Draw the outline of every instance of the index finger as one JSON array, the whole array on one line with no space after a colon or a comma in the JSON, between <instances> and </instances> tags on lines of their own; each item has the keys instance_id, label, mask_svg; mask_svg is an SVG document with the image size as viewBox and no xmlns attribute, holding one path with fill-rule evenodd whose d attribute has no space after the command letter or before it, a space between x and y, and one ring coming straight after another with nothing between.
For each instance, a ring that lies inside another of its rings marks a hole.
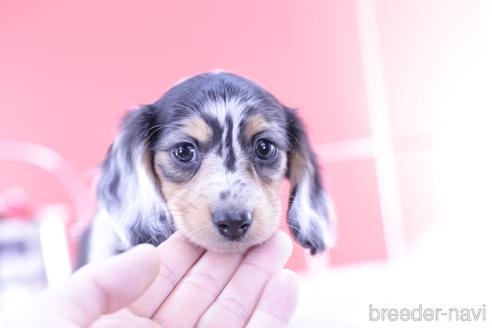
<instances>
[{"instance_id":1,"label":"index finger","mask_svg":"<svg viewBox=\"0 0 492 328\"><path fill-rule=\"evenodd\" d=\"M0 319L0 326L4 327L87 327L102 315L112 313L127 305L139 297L153 281L157 275L159 263L159 255L155 248L148 245L139 245L129 251L100 263L89 264L78 271L63 284L43 292L26 304L5 317Z\"/></svg>"},{"instance_id":2,"label":"index finger","mask_svg":"<svg viewBox=\"0 0 492 328\"><path fill-rule=\"evenodd\" d=\"M177 232L157 247L160 255L160 264L159 273L152 284L141 297L136 300L129 308L135 315L150 318L170 294L181 279L190 269L201 256L205 250L191 243L181 233Z\"/></svg>"},{"instance_id":3,"label":"index finger","mask_svg":"<svg viewBox=\"0 0 492 328\"><path fill-rule=\"evenodd\" d=\"M244 327L255 308L263 289L269 280L271 275L283 267L287 261L292 251L292 242L285 232L279 231L266 242L253 248L248 252L234 275L225 288L201 318L197 326L200 327Z\"/></svg>"}]
</instances>

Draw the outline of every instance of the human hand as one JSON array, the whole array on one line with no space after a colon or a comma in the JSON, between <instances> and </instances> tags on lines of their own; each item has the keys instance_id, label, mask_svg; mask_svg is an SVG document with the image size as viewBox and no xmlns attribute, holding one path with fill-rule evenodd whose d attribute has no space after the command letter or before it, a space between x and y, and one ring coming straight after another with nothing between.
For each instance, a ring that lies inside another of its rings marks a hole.
<instances>
[{"instance_id":1,"label":"human hand","mask_svg":"<svg viewBox=\"0 0 492 328\"><path fill-rule=\"evenodd\" d=\"M24 306L13 310L0 319L0 326L11 327L191 327L283 327L287 325L297 303L299 285L297 275L283 268L291 252L292 244L285 233L279 232L264 244L254 247L245 254L220 254L209 252L193 245L179 234L175 234L157 248L147 245L142 245L102 263L89 265L76 272L63 286L43 292Z\"/></svg>"}]
</instances>

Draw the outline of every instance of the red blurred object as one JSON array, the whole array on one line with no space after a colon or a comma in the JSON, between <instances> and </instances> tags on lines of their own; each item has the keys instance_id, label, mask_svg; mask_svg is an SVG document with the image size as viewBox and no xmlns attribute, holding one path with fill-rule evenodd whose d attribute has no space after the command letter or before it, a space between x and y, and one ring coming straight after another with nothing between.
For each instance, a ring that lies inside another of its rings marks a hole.
<instances>
[{"instance_id":1,"label":"red blurred object","mask_svg":"<svg viewBox=\"0 0 492 328\"><path fill-rule=\"evenodd\" d=\"M33 220L34 218L33 213L35 212L31 206L29 198L27 192L23 189L19 187L11 187L3 191L0 191L0 218L3 219L28 220Z\"/></svg>"}]
</instances>

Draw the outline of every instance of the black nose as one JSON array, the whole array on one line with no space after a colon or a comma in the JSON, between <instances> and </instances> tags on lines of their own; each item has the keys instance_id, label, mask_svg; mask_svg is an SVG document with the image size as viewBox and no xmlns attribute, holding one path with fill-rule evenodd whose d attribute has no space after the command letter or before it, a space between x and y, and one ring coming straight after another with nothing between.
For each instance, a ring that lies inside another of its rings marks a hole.
<instances>
[{"instance_id":1,"label":"black nose","mask_svg":"<svg viewBox=\"0 0 492 328\"><path fill-rule=\"evenodd\" d=\"M243 236L246 232L250 226L252 221L252 217L251 212L247 211L227 210L220 210L214 212L213 217L213 221L216 226L221 234L231 240L236 240Z\"/></svg>"}]
</instances>

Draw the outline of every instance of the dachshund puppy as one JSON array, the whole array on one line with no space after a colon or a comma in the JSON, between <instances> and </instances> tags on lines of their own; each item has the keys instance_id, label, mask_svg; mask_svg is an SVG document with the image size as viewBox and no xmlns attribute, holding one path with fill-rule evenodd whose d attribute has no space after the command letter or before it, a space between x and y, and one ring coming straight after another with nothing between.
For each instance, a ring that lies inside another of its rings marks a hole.
<instances>
[{"instance_id":1,"label":"dachshund puppy","mask_svg":"<svg viewBox=\"0 0 492 328\"><path fill-rule=\"evenodd\" d=\"M233 74L220 72L202 74L183 81L171 88L163 97L153 104L143 106L128 114L122 124L120 133L110 148L102 167L101 177L98 186L99 212L93 222L88 240L88 261L107 257L141 243L159 244L177 230L194 243L209 250L220 252L241 252L268 239L278 228L282 214L279 195L282 179L287 176L291 184L287 218L290 229L298 242L315 255L331 244L332 221L329 217L328 201L322 188L320 172L303 126L295 111L282 105L275 97L253 82Z\"/></svg>"}]
</instances>

